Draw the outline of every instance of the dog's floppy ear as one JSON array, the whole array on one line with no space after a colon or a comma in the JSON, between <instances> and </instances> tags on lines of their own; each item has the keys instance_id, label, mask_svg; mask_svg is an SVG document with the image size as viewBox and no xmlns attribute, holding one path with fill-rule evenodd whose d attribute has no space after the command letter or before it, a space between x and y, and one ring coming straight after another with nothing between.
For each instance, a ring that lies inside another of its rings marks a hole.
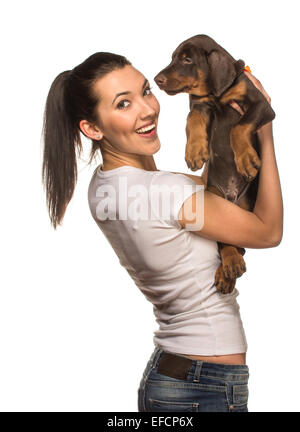
<instances>
[{"instance_id":1,"label":"dog's floppy ear","mask_svg":"<svg viewBox=\"0 0 300 432\"><path fill-rule=\"evenodd\" d=\"M234 63L234 66L236 70L237 75L238 75L243 72L243 71L245 67L245 62L242 60L240 59Z\"/></svg>"},{"instance_id":2,"label":"dog's floppy ear","mask_svg":"<svg viewBox=\"0 0 300 432\"><path fill-rule=\"evenodd\" d=\"M237 62L231 62L229 58L219 50L212 50L207 56L207 60L210 71L210 79L211 91L217 98L231 85L241 69L241 67L245 65L241 59Z\"/></svg>"}]
</instances>

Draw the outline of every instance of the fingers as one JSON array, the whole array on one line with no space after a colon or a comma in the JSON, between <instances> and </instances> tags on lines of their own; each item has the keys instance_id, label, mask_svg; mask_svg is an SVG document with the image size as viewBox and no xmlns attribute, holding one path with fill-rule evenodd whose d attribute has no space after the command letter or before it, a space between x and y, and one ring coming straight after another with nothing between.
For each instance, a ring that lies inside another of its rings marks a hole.
<instances>
[{"instance_id":1,"label":"fingers","mask_svg":"<svg viewBox=\"0 0 300 432\"><path fill-rule=\"evenodd\" d=\"M247 76L253 83L261 92L265 97L267 100L270 105L271 103L271 99L269 95L267 93L263 87L261 83L254 75L249 73L248 71L244 71L244 72Z\"/></svg>"},{"instance_id":2,"label":"fingers","mask_svg":"<svg viewBox=\"0 0 300 432\"><path fill-rule=\"evenodd\" d=\"M238 104L234 101L231 101L229 102L231 106L235 109L242 115L244 114L244 113Z\"/></svg>"},{"instance_id":3,"label":"fingers","mask_svg":"<svg viewBox=\"0 0 300 432\"><path fill-rule=\"evenodd\" d=\"M244 72L247 76L253 83L261 92L265 97L267 100L270 105L271 103L271 99L263 87L260 81L252 74L245 70L244 71ZM235 109L242 115L244 114L244 113L239 105L234 101L229 101L230 105Z\"/></svg>"}]
</instances>

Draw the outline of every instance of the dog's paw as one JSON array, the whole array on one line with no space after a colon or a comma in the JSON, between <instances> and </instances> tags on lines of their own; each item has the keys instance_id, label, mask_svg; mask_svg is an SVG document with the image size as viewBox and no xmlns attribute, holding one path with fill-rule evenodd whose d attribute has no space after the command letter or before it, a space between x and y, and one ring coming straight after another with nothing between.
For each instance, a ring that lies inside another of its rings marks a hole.
<instances>
[{"instance_id":1,"label":"dog's paw","mask_svg":"<svg viewBox=\"0 0 300 432\"><path fill-rule=\"evenodd\" d=\"M229 279L234 279L240 277L245 271L246 273L246 265L242 255L238 253L233 253L235 254L228 255L222 258L222 263L225 277Z\"/></svg>"},{"instance_id":2,"label":"dog's paw","mask_svg":"<svg viewBox=\"0 0 300 432\"><path fill-rule=\"evenodd\" d=\"M187 165L192 171L196 171L202 168L204 163L208 161L209 159L209 153L207 149L207 146L203 146L199 148L199 146L195 145L187 144L186 148L185 159Z\"/></svg>"},{"instance_id":3,"label":"dog's paw","mask_svg":"<svg viewBox=\"0 0 300 432\"><path fill-rule=\"evenodd\" d=\"M236 282L236 279L230 279L226 278L222 264L221 264L217 270L215 276L215 283L217 290L221 292L223 294L228 294L232 292L234 290Z\"/></svg>"},{"instance_id":4,"label":"dog's paw","mask_svg":"<svg viewBox=\"0 0 300 432\"><path fill-rule=\"evenodd\" d=\"M247 149L239 155L235 155L235 162L237 170L248 182L252 181L256 176L261 165L261 162L256 152L251 145Z\"/></svg>"}]
</instances>

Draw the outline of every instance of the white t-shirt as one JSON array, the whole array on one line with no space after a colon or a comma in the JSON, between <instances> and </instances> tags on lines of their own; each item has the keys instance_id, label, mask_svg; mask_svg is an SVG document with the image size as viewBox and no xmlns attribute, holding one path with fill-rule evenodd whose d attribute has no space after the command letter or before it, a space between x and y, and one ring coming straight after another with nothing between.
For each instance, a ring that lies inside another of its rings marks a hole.
<instances>
[{"instance_id":1,"label":"white t-shirt","mask_svg":"<svg viewBox=\"0 0 300 432\"><path fill-rule=\"evenodd\" d=\"M240 292L235 288L232 293L226 295L219 292L214 284L215 273L221 262L216 241L208 240L180 226L177 220L179 211L184 201L196 191L194 181L183 174L177 174L166 171L149 171L130 166L125 166L102 172L102 163L93 172L88 191L88 201L92 216L115 251L121 264L127 271L137 286L148 300L153 304L153 310L159 327L154 333L154 345L173 353L209 356L242 353L247 351L247 343L236 299ZM162 217L157 206L151 199L151 188L164 185L180 187L181 193L173 195L174 199L169 218ZM147 207L152 216L142 219L137 217L142 208L144 212Z\"/></svg>"}]
</instances>

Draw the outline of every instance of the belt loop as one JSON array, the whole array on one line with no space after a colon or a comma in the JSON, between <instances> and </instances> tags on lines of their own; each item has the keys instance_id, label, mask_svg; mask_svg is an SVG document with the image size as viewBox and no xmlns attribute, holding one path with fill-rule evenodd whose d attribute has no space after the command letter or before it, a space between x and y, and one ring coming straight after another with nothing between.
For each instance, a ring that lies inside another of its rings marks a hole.
<instances>
[{"instance_id":1,"label":"belt loop","mask_svg":"<svg viewBox=\"0 0 300 432\"><path fill-rule=\"evenodd\" d=\"M151 357L151 367L154 367L155 369L156 366L161 353L163 352L163 349L158 347L156 347Z\"/></svg>"},{"instance_id":2,"label":"belt loop","mask_svg":"<svg viewBox=\"0 0 300 432\"><path fill-rule=\"evenodd\" d=\"M199 382L200 377L202 368L203 362L202 360L196 360L196 366L193 378L193 382Z\"/></svg>"},{"instance_id":3,"label":"belt loop","mask_svg":"<svg viewBox=\"0 0 300 432\"><path fill-rule=\"evenodd\" d=\"M155 366L160 354L163 350L163 349L156 346L152 353L150 358L148 362L141 381L139 391L141 395L141 399L142 409L145 413L146 410L145 401L145 387L147 379L150 374L153 367L153 363Z\"/></svg>"}]
</instances>

